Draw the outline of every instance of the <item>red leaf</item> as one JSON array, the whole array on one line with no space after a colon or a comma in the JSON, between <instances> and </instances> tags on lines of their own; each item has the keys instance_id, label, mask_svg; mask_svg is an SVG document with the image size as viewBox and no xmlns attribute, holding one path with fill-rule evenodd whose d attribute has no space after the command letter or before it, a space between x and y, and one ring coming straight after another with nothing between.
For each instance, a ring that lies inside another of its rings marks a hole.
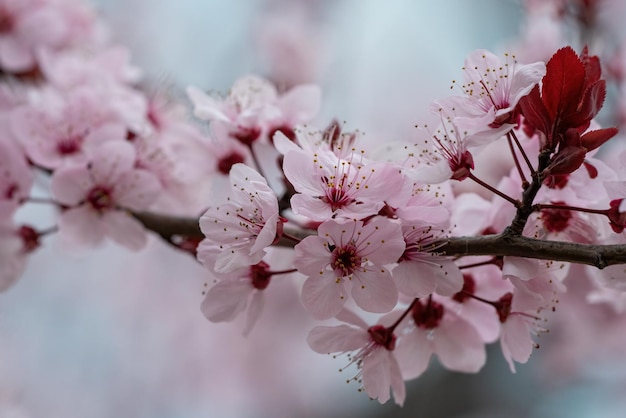
<instances>
[{"instance_id":1,"label":"red leaf","mask_svg":"<svg viewBox=\"0 0 626 418\"><path fill-rule=\"evenodd\" d=\"M583 94L583 89L585 85L585 67L574 50L570 47L565 47L558 50L547 63L546 68L546 74L543 78L542 83L542 98L549 115L554 122L560 118L561 114L569 114L576 110Z\"/></svg>"},{"instance_id":2,"label":"red leaf","mask_svg":"<svg viewBox=\"0 0 626 418\"><path fill-rule=\"evenodd\" d=\"M613 137L618 133L618 129L614 127L606 128L588 132L581 136L580 141L582 146L586 148L588 152L597 148L606 142Z\"/></svg>"},{"instance_id":3,"label":"red leaf","mask_svg":"<svg viewBox=\"0 0 626 418\"><path fill-rule=\"evenodd\" d=\"M551 175L560 175L572 173L576 170L583 164L587 150L583 147L568 146L560 150L552 159L549 165L543 172L544 176Z\"/></svg>"},{"instance_id":4,"label":"red leaf","mask_svg":"<svg viewBox=\"0 0 626 418\"><path fill-rule=\"evenodd\" d=\"M585 85L586 87L601 79L601 70L600 61L597 56L588 56L588 48L586 45L581 52L580 59L583 64L585 68Z\"/></svg>"},{"instance_id":5,"label":"red leaf","mask_svg":"<svg viewBox=\"0 0 626 418\"><path fill-rule=\"evenodd\" d=\"M550 128L551 124L550 117L547 110L544 105L539 91L539 87L537 84L529 94L520 99L518 105L522 115L523 115L527 124L547 135L551 132Z\"/></svg>"}]
</instances>

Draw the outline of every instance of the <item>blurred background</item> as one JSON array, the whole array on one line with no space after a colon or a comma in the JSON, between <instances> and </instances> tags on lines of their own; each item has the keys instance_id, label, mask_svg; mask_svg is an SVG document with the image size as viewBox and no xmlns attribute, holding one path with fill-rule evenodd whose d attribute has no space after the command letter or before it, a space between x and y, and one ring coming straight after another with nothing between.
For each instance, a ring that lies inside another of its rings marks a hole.
<instances>
[{"instance_id":1,"label":"blurred background","mask_svg":"<svg viewBox=\"0 0 626 418\"><path fill-rule=\"evenodd\" d=\"M136 255L111 244L81 257L66 253L49 244L33 255L25 276L8 293L0 295L0 418L83 418L128 417L144 418L247 417L503 417L623 417L626 405L625 367L609 361L584 364L564 361L555 367L564 344L550 347L552 335L544 335L531 361L512 376L497 346L490 347L487 365L477 376L445 372L434 360L427 374L407 385L409 393L404 408L371 401L337 371L346 361L316 354L306 347L305 337L312 325L305 313L284 315L290 307L298 308L297 289L286 282L270 295L269 308L249 338L242 337L239 326L210 324L199 311L206 273L189 255L174 253L154 238L148 249ZM236 79L248 73L263 74L285 88L303 82L317 82L323 90L323 105L318 124L323 127L334 117L346 122L346 128L363 130L370 140L384 142L412 136L413 125L429 121L428 106L432 100L448 95L451 80L459 77L465 56L476 47L502 52L516 43L525 26L522 0L444 0L436 2L421 0L256 0L100 0L95 3L110 26L113 40L131 48L134 63L144 70L151 89L181 91L188 85L225 93ZM44 212L25 215L47 217ZM585 345L583 336L575 343ZM537 42L537 50L547 47Z\"/></svg>"}]
</instances>

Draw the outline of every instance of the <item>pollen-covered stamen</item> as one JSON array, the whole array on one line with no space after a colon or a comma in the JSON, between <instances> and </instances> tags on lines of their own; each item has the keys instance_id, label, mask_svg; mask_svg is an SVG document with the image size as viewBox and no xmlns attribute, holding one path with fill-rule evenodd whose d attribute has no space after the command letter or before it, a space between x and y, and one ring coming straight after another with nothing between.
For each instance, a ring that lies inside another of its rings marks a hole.
<instances>
[{"instance_id":1,"label":"pollen-covered stamen","mask_svg":"<svg viewBox=\"0 0 626 418\"><path fill-rule=\"evenodd\" d=\"M431 136L434 140L435 150L447 161L452 172L451 178L455 180L461 181L469 176L470 170L474 169L474 163L472 155L466 148L464 139L449 118L445 121L442 114L442 128ZM452 126L449 130L446 126L446 122Z\"/></svg>"},{"instance_id":2,"label":"pollen-covered stamen","mask_svg":"<svg viewBox=\"0 0 626 418\"><path fill-rule=\"evenodd\" d=\"M90 190L87 196L86 201L90 204L92 208L99 212L103 212L114 207L114 201L112 197L112 190L105 186L96 186Z\"/></svg>"},{"instance_id":3,"label":"pollen-covered stamen","mask_svg":"<svg viewBox=\"0 0 626 418\"><path fill-rule=\"evenodd\" d=\"M354 197L357 192L362 188L368 189L367 184L372 175L374 170L366 174L362 173L363 170L360 164L353 159L349 160L340 160L333 166L332 173L328 176L324 175L321 179L325 186L324 191L324 195L319 198L328 204L333 212L358 202Z\"/></svg>"},{"instance_id":4,"label":"pollen-covered stamen","mask_svg":"<svg viewBox=\"0 0 626 418\"><path fill-rule=\"evenodd\" d=\"M336 273L342 277L345 277L350 275L358 268L362 265L362 258L357 254L357 249L352 242L343 246L337 247L332 247L332 258L331 266ZM328 249L331 249L330 245Z\"/></svg>"},{"instance_id":5,"label":"pollen-covered stamen","mask_svg":"<svg viewBox=\"0 0 626 418\"><path fill-rule=\"evenodd\" d=\"M242 215L243 209L240 208L236 210L239 221L239 226L247 230L254 235L258 235L263 228L265 223L261 216L260 216L258 208L255 208L253 213L249 214L246 216Z\"/></svg>"},{"instance_id":6,"label":"pollen-covered stamen","mask_svg":"<svg viewBox=\"0 0 626 418\"><path fill-rule=\"evenodd\" d=\"M482 54L483 65L476 65L472 68L462 67L470 81L460 87L467 96L478 96L478 104L485 112L494 106L496 110L507 109L510 105L509 101L511 86L511 76L515 71L515 67L517 63L515 56L505 53L505 63L496 67L489 64L487 54ZM512 58L512 65L508 62Z\"/></svg>"},{"instance_id":7,"label":"pollen-covered stamen","mask_svg":"<svg viewBox=\"0 0 626 418\"><path fill-rule=\"evenodd\" d=\"M444 244L441 240L441 236L435 232L444 232L436 230L431 226L420 227L412 226L410 230L403 233L405 242L406 244L404 252L398 261L403 261L407 260L411 261L418 260L422 262L428 262L428 260L423 257L427 253L431 253ZM432 265L440 265L433 261Z\"/></svg>"},{"instance_id":8,"label":"pollen-covered stamen","mask_svg":"<svg viewBox=\"0 0 626 418\"><path fill-rule=\"evenodd\" d=\"M425 304L419 299L413 306L411 314L416 326L423 329L434 329L438 326L444 314L444 307L440 303L433 301L430 296Z\"/></svg>"}]
</instances>

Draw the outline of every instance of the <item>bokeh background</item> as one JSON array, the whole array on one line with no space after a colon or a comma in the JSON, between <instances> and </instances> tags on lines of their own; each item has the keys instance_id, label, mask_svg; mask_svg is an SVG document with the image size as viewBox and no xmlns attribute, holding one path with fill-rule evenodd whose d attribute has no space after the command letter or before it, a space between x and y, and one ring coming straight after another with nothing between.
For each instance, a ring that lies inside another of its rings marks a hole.
<instances>
[{"instance_id":1,"label":"bokeh background","mask_svg":"<svg viewBox=\"0 0 626 418\"><path fill-rule=\"evenodd\" d=\"M512 376L497 346L491 347L488 363L477 376L446 372L434 361L426 375L408 385L409 394L404 409L371 401L337 371L346 361L310 352L304 340L312 324L305 314L290 314L298 306L296 286L281 282L282 289L270 295L269 308L250 337L242 338L239 326L208 323L199 310L206 273L189 255L174 253L154 238L147 250L135 255L111 244L89 254L67 254L50 242L32 257L25 275L8 293L0 295L0 418L95 418L118 417L154 418L323 417L527 417L531 418L622 417L626 415L626 364L587 364L565 373L555 373L549 335L540 337L541 348ZM317 82L323 89L323 109L318 119L321 127L334 117L381 143L411 136L414 124L428 122L428 105L434 99L448 95L451 80L459 77L464 57L476 47L501 52L514 43L524 24L522 1L466 0L256 0L97 0L96 5L110 25L113 39L131 48L134 63L144 70L149 89L182 92L187 85L224 92L241 75L252 72L271 77L287 86L301 82ZM49 225L51 215L39 209L20 215Z\"/></svg>"}]
</instances>

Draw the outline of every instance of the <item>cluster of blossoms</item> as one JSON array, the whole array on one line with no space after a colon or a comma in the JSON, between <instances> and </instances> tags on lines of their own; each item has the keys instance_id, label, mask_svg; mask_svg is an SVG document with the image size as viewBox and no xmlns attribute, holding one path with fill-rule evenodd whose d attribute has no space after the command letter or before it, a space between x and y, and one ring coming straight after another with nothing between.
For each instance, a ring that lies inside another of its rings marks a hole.
<instances>
[{"instance_id":1,"label":"cluster of blossoms","mask_svg":"<svg viewBox=\"0 0 626 418\"><path fill-rule=\"evenodd\" d=\"M593 285L587 296L590 301L609 304L619 312L626 308L626 275L618 260L608 260L594 244L626 244L626 174L623 155L609 164L594 157L597 149L617 134L617 128L601 128L595 119L605 101L606 89L598 57L564 46L545 61L525 62L512 55L499 56L482 49L469 54L463 68L463 81L453 83L454 95L434 102L431 109L440 121L437 127L424 126L391 157L334 121L322 130L310 126L321 105L321 90L313 85L300 85L283 92L261 77L250 75L237 80L227 95L211 95L191 86L187 91L196 117L210 124L206 134L190 123L181 105L164 96L147 94L125 48L110 45L92 11L77 1L57 0L12 2L0 0L0 221L0 291L9 288L21 274L27 256L38 247L42 236L58 233L60 242L73 248L93 246L108 238L134 251L145 246L149 228L179 249L195 254L214 280L200 307L210 322L230 321L245 313L245 334L251 331L262 313L265 294L275 279L301 282L301 303L315 320L338 320L340 325L319 325L309 332L308 343L315 352L346 354L357 370L353 378L367 394L383 403L393 397L400 406L405 400L404 381L422 375L434 355L449 370L475 373L486 363L486 345L498 341L511 370L527 360L570 278L570 261L586 262ZM478 156L503 142L508 147L511 163L496 185L482 178ZM58 212L56 224L40 228L15 222L15 214L26 204L51 204ZM295 259L290 269L272 269L272 246L293 248ZM48 197L33 185L36 177L50 177ZM488 195L452 189L459 182L471 183ZM588 260L565 254L569 248L593 254ZM197 229L170 226L183 225L186 216ZM365 322L379 313L378 321Z\"/></svg>"}]
</instances>

